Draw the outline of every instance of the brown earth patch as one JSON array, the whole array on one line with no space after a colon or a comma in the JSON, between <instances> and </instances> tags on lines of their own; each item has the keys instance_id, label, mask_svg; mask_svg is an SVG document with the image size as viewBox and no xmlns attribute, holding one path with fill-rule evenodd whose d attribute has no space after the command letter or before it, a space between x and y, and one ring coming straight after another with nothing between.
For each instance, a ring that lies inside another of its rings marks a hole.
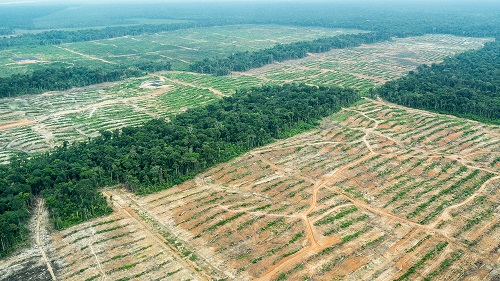
<instances>
[{"instance_id":1,"label":"brown earth patch","mask_svg":"<svg viewBox=\"0 0 500 281\"><path fill-rule=\"evenodd\" d=\"M12 123L4 124L0 124L0 130L4 130L13 128L20 127L33 124L36 123L35 121L26 119L22 119Z\"/></svg>"}]
</instances>

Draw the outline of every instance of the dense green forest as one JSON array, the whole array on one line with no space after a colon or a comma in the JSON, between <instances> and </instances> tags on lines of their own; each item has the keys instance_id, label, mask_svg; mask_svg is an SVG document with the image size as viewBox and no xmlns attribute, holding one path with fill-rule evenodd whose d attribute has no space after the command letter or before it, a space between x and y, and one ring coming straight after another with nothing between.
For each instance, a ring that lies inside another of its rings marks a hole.
<instances>
[{"instance_id":1,"label":"dense green forest","mask_svg":"<svg viewBox=\"0 0 500 281\"><path fill-rule=\"evenodd\" d=\"M477 1L473 3L464 1L450 1L446 3L395 1L383 1L385 2L359 1L345 3L334 1L307 2L291 1L284 5L278 2L249 2L182 3L154 4L147 3L112 5L46 5L40 6L21 5L3 7L0 11L0 26L7 30L22 29L34 30L41 29L81 28L123 25L118 29L109 29L108 38L122 33L116 31L128 24L140 23L137 19L171 19L192 21L199 26L223 25L248 23L252 24L273 23L278 24L360 29L381 32L400 37L433 33L443 33L464 36L495 37L500 35L500 18L498 14L500 3L491 1ZM69 38L95 40L102 32L96 28L91 31L82 31L83 33L96 32L96 35L79 36L71 31L66 35L58 35L69 40ZM43 40L44 32L37 37ZM136 32L137 28L131 28L130 32ZM158 28L151 26L151 32ZM59 42L56 40L46 40L48 42ZM147 27L143 32L149 32ZM47 38L51 37L48 31Z\"/></svg>"},{"instance_id":2,"label":"dense green forest","mask_svg":"<svg viewBox=\"0 0 500 281\"><path fill-rule=\"evenodd\" d=\"M56 90L64 90L73 87L80 87L95 84L120 80L130 77L139 77L144 75L148 72L153 72L171 69L171 64L164 60L158 60L150 61L146 59L136 59L134 60L127 60L118 65L108 65L94 68L81 66L69 67L49 67L24 74L16 74L9 77L0 78L0 98L16 96L26 94L36 94ZM304 58L310 52L316 53L324 52L334 49L358 46L364 43L372 43L391 39L388 35L373 32L351 35L344 35L327 38L323 38L308 42L304 41L288 44L279 44L273 48L252 52L240 52L225 58L215 59L208 58L190 65L190 71L208 74L226 75L233 71L244 71L272 63L292 59Z\"/></svg>"},{"instance_id":3,"label":"dense green forest","mask_svg":"<svg viewBox=\"0 0 500 281\"><path fill-rule=\"evenodd\" d=\"M22 46L56 44L104 39L128 35L136 35L195 27L250 23L256 23L364 29L372 33L318 39L314 41L280 45L263 51L237 53L224 58L208 58L191 64L190 70L195 72L225 75L233 70L242 71L262 66L273 62L305 57L308 52L323 52L335 48L349 47L386 40L393 36L403 37L433 33L444 33L465 36L500 36L500 17L493 11L498 10L499 5L494 3L483 3L479 5L460 3L452 6L433 4L415 4L391 2L382 5L365 2L353 4L331 3L308 3L292 2L285 7L280 3L250 3L172 3L160 5L94 5L10 6L0 10L0 33L7 34L17 28L28 29L83 27L78 30L54 30L0 38L0 49ZM35 72L0 79L0 97L12 96L28 93L38 93L49 90L63 90L69 87L82 86L134 76L140 75L139 70L154 71L170 69L166 63L155 61L144 62L147 67L125 65L103 70L79 68L68 69L66 74L55 66L48 66ZM141 22L137 19L158 19L182 20L186 22L164 24L133 24ZM44 76L51 77L58 80L47 80ZM103 28L96 25L114 25ZM88 71L88 75L81 74Z\"/></svg>"},{"instance_id":4,"label":"dense green forest","mask_svg":"<svg viewBox=\"0 0 500 281\"><path fill-rule=\"evenodd\" d=\"M81 66L67 67L55 67L45 68L24 74L15 74L9 77L4 78L0 77L0 98L17 96L28 94L39 94L47 91L64 90L74 87L81 87L106 82L118 81L130 77L140 77L145 75L149 72L153 72L172 69L170 62L164 61L133 60L125 64L100 66L101 67L85 67Z\"/></svg>"},{"instance_id":5,"label":"dense green forest","mask_svg":"<svg viewBox=\"0 0 500 281\"><path fill-rule=\"evenodd\" d=\"M417 71L397 80L389 82L379 88L372 93L380 96L389 101L403 105L477 120L496 124L500 124L500 40L486 44L484 48L476 51L470 51L448 59L441 64L435 64L431 66L420 66Z\"/></svg>"},{"instance_id":6,"label":"dense green forest","mask_svg":"<svg viewBox=\"0 0 500 281\"><path fill-rule=\"evenodd\" d=\"M208 74L214 74L220 76L227 75L233 71L246 71L253 68L257 68L265 65L292 59L297 59L306 57L308 53L317 53L326 52L335 49L349 48L381 41L390 40L390 36L374 32L351 35L343 35L327 38L323 38L307 42L299 42L287 44L279 44L271 48L253 52L239 52L224 58L217 58L213 59L207 58L201 61L192 63L189 67L190 71Z\"/></svg>"},{"instance_id":7,"label":"dense green forest","mask_svg":"<svg viewBox=\"0 0 500 281\"><path fill-rule=\"evenodd\" d=\"M16 5L3 5L0 11L0 26L11 29L20 28L30 29L34 29L35 27L33 23L36 19L52 14L67 8L68 7L63 6L51 5L38 5L34 6Z\"/></svg>"},{"instance_id":8,"label":"dense green forest","mask_svg":"<svg viewBox=\"0 0 500 281\"><path fill-rule=\"evenodd\" d=\"M154 24L150 24L126 26L119 26L94 29L84 29L75 31L53 30L35 34L29 33L18 36L0 38L0 50L18 46L49 45L57 45L65 43L88 41L113 38L129 35L136 35L154 33L184 29L202 26L207 26L207 25L185 22L187 23Z\"/></svg>"},{"instance_id":9,"label":"dense green forest","mask_svg":"<svg viewBox=\"0 0 500 281\"><path fill-rule=\"evenodd\" d=\"M12 33L13 31L12 29L8 28L1 28L0 26L0 36L4 35L8 35Z\"/></svg>"},{"instance_id":10,"label":"dense green forest","mask_svg":"<svg viewBox=\"0 0 500 281\"><path fill-rule=\"evenodd\" d=\"M30 215L30 200L36 195L43 195L50 210L50 217L57 229L76 224L93 217L109 213L110 209L97 189L104 186L120 183L135 193L148 193L178 184L219 163L224 162L251 149L271 142L275 139L290 136L316 125L319 119L350 105L359 99L359 94L353 90L334 87L312 87L304 85L289 84L282 86L269 86L238 91L234 96L219 100L204 107L192 109L175 117L172 121L154 120L139 127L127 127L111 132L103 132L100 137L72 145L64 145L50 152L29 158L21 155L12 158L10 165L0 165L0 255L5 256L18 244L26 239L27 231L25 225Z\"/></svg>"},{"instance_id":11,"label":"dense green forest","mask_svg":"<svg viewBox=\"0 0 500 281\"><path fill-rule=\"evenodd\" d=\"M278 2L260 3L239 3L199 4L195 7L182 6L177 8L177 12L184 12L182 18L202 22L212 22L225 23L234 22L259 24L259 23L340 28L348 28L359 29L384 33L397 37L415 36L433 33L478 37L495 37L500 36L500 18L498 14L500 7L500 2L486 1L479 0L475 2L467 1L397 1L393 0L383 1L361 1L326 1L308 2L291 1L285 6Z\"/></svg>"},{"instance_id":12,"label":"dense green forest","mask_svg":"<svg viewBox=\"0 0 500 281\"><path fill-rule=\"evenodd\" d=\"M253 148L299 132L312 126L320 119L359 99L359 94L354 90L335 88L319 88L302 85L287 85L240 90L234 96L179 115L170 122L153 120L140 127L127 127L111 132L102 132L100 137L72 145L66 144L52 151L35 156L19 155L12 158L9 165L0 166L0 256L5 256L29 236L26 224L32 212L31 206L34 196L45 196L55 228L62 228L111 212L110 208L97 189L105 185L122 184L135 193L148 193L177 184L218 163L224 162ZM13 34L16 29L32 29L41 32L0 37L0 50L17 46L47 45L94 40L196 27L235 24L274 24L363 29L371 32L279 45L262 51L237 53L225 58L210 58L191 64L190 69L197 72L225 75L232 71L243 71L278 61L305 57L309 51L315 53L387 40L394 36L402 37L435 33L482 37L500 37L500 18L497 13L499 4L468 5L462 4L440 6L432 4L419 5L396 3L380 5L367 2L356 4L292 2L285 6L281 3L243 3L94 6L49 6L44 8L23 6L0 9L0 36ZM372 92L390 101L409 106L500 124L499 72L500 66L500 45L497 41L478 51L469 52L447 60L441 65L423 66L408 76L387 84ZM0 98L89 85L143 75L148 72L171 69L169 62L141 60L96 68L78 66L66 68L51 66L31 72L0 79ZM190 21L170 24L141 24L135 19L173 19ZM91 29L42 31L45 28L70 28L95 27Z\"/></svg>"}]
</instances>

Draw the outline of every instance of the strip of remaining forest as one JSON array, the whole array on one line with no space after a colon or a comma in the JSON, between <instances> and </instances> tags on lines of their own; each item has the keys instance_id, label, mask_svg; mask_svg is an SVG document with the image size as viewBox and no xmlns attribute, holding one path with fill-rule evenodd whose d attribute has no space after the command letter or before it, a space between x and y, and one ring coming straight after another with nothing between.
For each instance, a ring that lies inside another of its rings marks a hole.
<instances>
[{"instance_id":1,"label":"strip of remaining forest","mask_svg":"<svg viewBox=\"0 0 500 281\"><path fill-rule=\"evenodd\" d=\"M354 9L349 5L339 5L339 3L290 3L285 7L280 3L271 3L256 4L252 3L186 4L185 3L162 5L135 4L121 5L118 12L116 5L94 7L90 5L80 13L75 15L71 22L58 22L57 27L78 27L74 21L83 23L81 30L56 30L25 34L19 36L0 38L0 49L16 46L49 45L105 39L129 35L147 34L195 27L243 24L276 24L358 29L381 32L400 37L414 36L435 33L453 34L458 36L493 37L500 35L498 27L500 20L497 14L498 4L492 3L479 5L475 4L471 5L461 3L453 7L436 4L416 5L406 3L399 5L380 5L376 3L366 3ZM34 20L48 16L67 7L37 7L31 10L27 7L4 9L0 14L3 20L0 30L0 34L9 35L16 29L37 29ZM128 24L134 22L126 19L143 17L153 19L174 19L191 21L178 23L127 25L88 29L92 24L104 25ZM90 18L85 12L94 12ZM116 16L119 11L121 18Z\"/></svg>"},{"instance_id":2,"label":"strip of remaining forest","mask_svg":"<svg viewBox=\"0 0 500 281\"><path fill-rule=\"evenodd\" d=\"M50 152L29 158L21 155L12 158L9 165L0 165L0 257L8 254L17 245L26 241L28 234L26 223L30 216L30 205L34 196L41 195L45 197L52 221L58 230L110 212L108 205L97 189L109 185L120 184L137 193L149 193L178 184L219 163L224 162L256 147L267 144L278 138L288 137L315 126L320 119L350 105L359 99L359 94L354 90L335 87L312 87L304 85L289 84L282 86L269 86L238 91L234 96L222 99L203 107L192 109L175 117L172 121L154 120L139 127L127 127L111 132L103 132L101 136L84 143L62 146Z\"/></svg>"},{"instance_id":3,"label":"strip of remaining forest","mask_svg":"<svg viewBox=\"0 0 500 281\"><path fill-rule=\"evenodd\" d=\"M57 91L66 90L75 87L80 87L107 82L117 81L132 77L141 77L147 75L148 72L153 72L167 70L171 70L171 63L163 60L152 61L136 59L131 61L125 61L119 64L107 65L101 65L97 67L76 66L72 67L48 67L28 73L22 74L15 74L9 77L4 78L0 77L0 98L11 97L29 94L38 94L49 91Z\"/></svg>"},{"instance_id":4,"label":"strip of remaining forest","mask_svg":"<svg viewBox=\"0 0 500 281\"><path fill-rule=\"evenodd\" d=\"M201 61L196 62L190 65L189 69L194 72L209 74L214 74L218 76L228 75L233 71L245 71L276 62L281 62L287 60L304 58L310 53L318 53L327 52L333 49L340 49L360 46L362 44L369 44L383 41L390 40L390 36L385 33L370 32L372 33L366 33L350 35L343 35L327 38L323 38L307 42L299 42L287 44L279 44L274 47L254 52L239 52L224 58L217 58L213 59L207 58Z\"/></svg>"},{"instance_id":5,"label":"strip of remaining forest","mask_svg":"<svg viewBox=\"0 0 500 281\"><path fill-rule=\"evenodd\" d=\"M119 26L71 31L65 30L56 30L10 37L0 38L0 50L17 46L50 45L112 38L121 36L146 34L190 28L249 23L257 23L328 27L333 28L354 28L372 31L372 33L325 38L313 41L279 45L269 49L253 52L243 52L220 58L210 58L191 64L190 69L195 72L226 75L231 71L243 71L280 61L305 57L309 53L325 52L332 49L352 47L387 40L392 36L404 37L434 33L444 33L465 36L491 37L499 35L497 16L484 9L479 13L465 10L435 9L425 8L416 19L413 13L401 12L398 8L390 9L369 6L355 11L333 5L304 5L294 4L283 11L283 7L279 5L268 14L257 13L253 16L248 16L248 9L259 9L251 6L242 10L240 5L230 6L198 6L197 16L186 16L181 20L191 20L191 22L160 24L149 24L129 26ZM122 63L112 67L103 65L101 70L80 67L62 68L49 66L36 72L13 76L0 79L0 98L25 94L34 94L46 91L59 90L118 80L128 77L140 76L146 71L150 72L171 69L167 62L145 60L140 62ZM176 18L164 7L159 9L156 5L146 9L156 17ZM3 28L22 26L28 21L21 17L15 17ZM181 11L187 7L181 6L175 8ZM456 21L457 17L461 19L459 25ZM270 4L269 8L275 7Z\"/></svg>"},{"instance_id":6,"label":"strip of remaining forest","mask_svg":"<svg viewBox=\"0 0 500 281\"><path fill-rule=\"evenodd\" d=\"M397 80L389 82L377 89L371 94L376 94L389 101L410 107L418 108L440 113L450 114L489 123L500 124L500 42L496 41L487 44L480 50L467 52L445 60L442 64L419 67L417 71Z\"/></svg>"},{"instance_id":7,"label":"strip of remaining forest","mask_svg":"<svg viewBox=\"0 0 500 281\"><path fill-rule=\"evenodd\" d=\"M74 87L79 87L106 82L118 81L128 77L137 77L142 76L149 72L171 70L171 64L163 60L150 61L146 59L135 59L130 61L126 60L119 64L102 66L98 68L82 67L49 67L26 74L17 74L4 78L0 78L0 98L17 96L27 94L38 94L46 91L65 90ZM207 58L190 66L190 70L202 73L221 75L226 75L233 71L243 71L279 61L302 58L309 53L325 52L334 49L347 48L391 39L389 36L376 33L363 33L354 35L343 35L320 39L309 42L305 41L287 44L279 44L272 48L253 52L240 52L223 59L213 59Z\"/></svg>"},{"instance_id":8,"label":"strip of remaining forest","mask_svg":"<svg viewBox=\"0 0 500 281\"><path fill-rule=\"evenodd\" d=\"M75 31L54 30L34 34L30 33L14 37L8 37L0 38L0 49L5 49L20 46L53 45L59 45L65 43L79 42L106 39L130 35L131 36L136 35L147 34L191 28L199 26L207 26L201 23L196 23L186 22L188 23L164 24L157 24L159 25L148 24L132 26L119 26L96 29L83 29Z\"/></svg>"}]
</instances>

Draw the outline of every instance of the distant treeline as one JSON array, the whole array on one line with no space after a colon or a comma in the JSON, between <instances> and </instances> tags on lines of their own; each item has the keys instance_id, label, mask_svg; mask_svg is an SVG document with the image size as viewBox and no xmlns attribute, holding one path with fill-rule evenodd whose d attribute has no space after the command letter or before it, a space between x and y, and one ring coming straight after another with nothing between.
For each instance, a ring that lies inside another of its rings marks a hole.
<instances>
[{"instance_id":1,"label":"distant treeline","mask_svg":"<svg viewBox=\"0 0 500 281\"><path fill-rule=\"evenodd\" d=\"M105 186L120 183L135 193L149 193L178 184L219 163L224 162L253 148L267 144L276 139L295 134L316 125L318 120L352 104L360 98L354 90L332 87L314 87L293 84L281 86L269 86L238 91L234 96L219 100L204 107L192 109L175 117L171 122L153 120L139 127L127 127L111 132L101 132L102 136L72 145L65 144L50 152L29 158L20 155L12 157L10 165L0 165L0 253L2 257L27 238L26 224L30 216L30 202L34 195L43 195L50 212L50 218L57 229L74 225L90 218L109 213L110 209L97 189Z\"/></svg>"},{"instance_id":2,"label":"distant treeline","mask_svg":"<svg viewBox=\"0 0 500 281\"><path fill-rule=\"evenodd\" d=\"M119 26L96 29L83 29L75 31L69 31L57 30L38 33L29 33L18 36L0 38L0 49L6 49L11 47L22 46L49 45L57 45L67 43L87 41L107 39L129 35L137 35L191 28L204 25L192 22L185 22L187 23L164 24L157 24L159 25L150 24L127 26Z\"/></svg>"},{"instance_id":3,"label":"distant treeline","mask_svg":"<svg viewBox=\"0 0 500 281\"><path fill-rule=\"evenodd\" d=\"M500 7L500 1L450 1L446 4L441 1L400 1L394 0L381 2L365 0L367 1L292 1L284 5L280 2L263 2L258 4L248 3L223 3L192 6L180 5L175 12L186 15L183 18L206 22L216 20L220 22L240 22L261 24L266 23L289 25L314 26L340 28L351 28L386 33L392 36L402 37L422 35L431 33L450 34L461 36L486 37L500 37L500 18L498 14ZM179 10L183 9L183 13Z\"/></svg>"},{"instance_id":4,"label":"distant treeline","mask_svg":"<svg viewBox=\"0 0 500 281\"><path fill-rule=\"evenodd\" d=\"M500 41L488 43L480 50L467 52L445 60L442 64L435 64L431 66L420 66L417 71L397 80L389 82L377 89L372 93L379 95L385 99L406 106L459 116L489 123L500 124Z\"/></svg>"},{"instance_id":5,"label":"distant treeline","mask_svg":"<svg viewBox=\"0 0 500 281\"><path fill-rule=\"evenodd\" d=\"M153 72L172 69L170 62L160 60L156 61L140 60L135 60L125 64L118 64L102 65L99 67L86 67L82 66L66 67L49 67L24 74L15 74L4 78L0 77L0 98L10 97L28 94L39 94L47 91L66 90L75 87L80 87L107 82L118 81L130 77L140 77L145 75L149 72Z\"/></svg>"},{"instance_id":6,"label":"distant treeline","mask_svg":"<svg viewBox=\"0 0 500 281\"><path fill-rule=\"evenodd\" d=\"M0 38L0 49L16 46L41 45L50 45L104 39L129 35L147 34L195 27L240 24L271 24L326 27L331 28L351 28L377 32L399 37L414 36L435 33L479 37L500 37L500 18L496 12L500 7L499 3L460 3L453 6L429 3L414 4L410 3L372 3L368 2L361 4L321 3L308 3L292 2L285 5L281 3L212 3L208 4L198 3L182 3L127 5L102 5L98 7L90 5L76 9L67 9L67 18L63 13L65 7L58 6L10 8L0 12L0 17L4 20L0 24L0 34L9 34L14 28L35 29L37 25L53 29L80 26L88 28L93 25L115 25L105 28L84 29L73 31L48 31L35 34L29 34L8 38ZM165 24L121 25L117 25L131 23L140 18L147 19L169 19L188 20L191 22ZM57 15L62 18L58 20Z\"/></svg>"},{"instance_id":7,"label":"distant treeline","mask_svg":"<svg viewBox=\"0 0 500 281\"><path fill-rule=\"evenodd\" d=\"M14 29L8 28L0 28L0 36L3 36L12 34L13 30Z\"/></svg>"},{"instance_id":8,"label":"distant treeline","mask_svg":"<svg viewBox=\"0 0 500 281\"><path fill-rule=\"evenodd\" d=\"M23 74L15 74L9 77L0 78L0 98L29 94L38 94L46 91L65 90L74 87L79 87L106 82L122 80L128 77L139 77L151 72L170 70L171 66L170 62L163 60L149 60L145 58L124 61L119 64L111 64L98 67L77 66L71 67L57 67L51 66ZM354 47L365 43L367 44L391 39L387 34L371 32L349 35L343 35L306 42L299 42L288 44L280 44L268 49L252 52L240 52L225 58L213 59L208 58L190 65L189 69L195 72L219 75L226 75L233 71L244 71L275 62L306 57L308 53L317 53L324 52L334 49Z\"/></svg>"},{"instance_id":9,"label":"distant treeline","mask_svg":"<svg viewBox=\"0 0 500 281\"><path fill-rule=\"evenodd\" d=\"M195 62L189 66L189 70L195 72L209 74L214 74L220 76L227 75L233 71L246 71L253 68L261 67L265 65L292 59L297 59L306 57L308 53L317 53L326 52L335 49L339 49L359 46L362 44L368 44L388 40L390 40L390 36L385 33L370 32L366 33L347 35L341 35L328 38L323 38L310 41L305 41L286 44L279 44L271 48L252 52L239 52L224 58L217 58L213 59L207 58L201 61Z\"/></svg>"},{"instance_id":10,"label":"distant treeline","mask_svg":"<svg viewBox=\"0 0 500 281\"><path fill-rule=\"evenodd\" d=\"M103 39L129 35L136 35L191 28L246 23L309 26L317 26L333 28L356 28L373 32L354 35L345 35L306 42L279 45L265 50L250 52L240 52L224 58L208 58L191 64L189 69L195 72L219 75L226 75L232 71L243 71L280 61L305 57L308 52L324 52L332 49L358 46L364 43L372 43L387 40L394 36L403 37L435 33L445 33L463 36L492 37L500 37L500 18L493 12L498 5L492 4L473 5L465 7L438 7L431 4L414 5L406 3L387 6L366 3L355 9L351 6L337 3L311 3L305 4L295 3L284 6L280 3L243 4L220 3L211 5L199 4L137 5L123 6L110 5L96 12L99 16L98 22L118 24L133 15L138 18L191 20L190 22L163 24L150 24L127 26L116 26L99 29L85 29L74 31L49 31L33 34L0 38L0 49L18 46L49 45ZM112 67L103 66L101 70L85 67L58 69L50 65L45 69L30 73L0 79L0 97L12 96L29 93L38 93L49 90L62 90L76 86L82 86L140 75L139 70L154 71L171 69L167 62L145 60L141 63L149 66L141 67L116 65ZM30 27L38 16L44 17L54 12L61 12L62 7L53 6L40 10L15 10L20 17L14 17L7 12L0 12L7 20L4 33L26 22ZM83 23L91 24L90 20L71 9L67 11ZM96 7L88 6L83 11L91 12ZM67 25L71 23L70 17L60 24ZM118 17L116 13L117 8L120 12ZM82 75L85 71L89 75Z\"/></svg>"},{"instance_id":11,"label":"distant treeline","mask_svg":"<svg viewBox=\"0 0 500 281\"><path fill-rule=\"evenodd\" d=\"M393 37L399 37L403 38L411 36L421 36L427 34L448 34L457 36L478 37L491 37L500 38L500 17L491 11L499 10L500 5L497 4L488 11L488 6L481 6L467 10L459 10L460 8L450 9L447 12L440 9L433 11L428 10L424 11L419 7L415 7L414 11L409 7L404 7L400 10L395 10L387 7L383 8L368 10L362 10L354 9L343 14L338 13L343 9L338 9L334 12L330 9L325 9L315 14L304 12L279 16L260 21L258 20L253 23L270 23L284 25L309 26L315 26L329 28L341 28L358 29L388 34Z\"/></svg>"}]
</instances>

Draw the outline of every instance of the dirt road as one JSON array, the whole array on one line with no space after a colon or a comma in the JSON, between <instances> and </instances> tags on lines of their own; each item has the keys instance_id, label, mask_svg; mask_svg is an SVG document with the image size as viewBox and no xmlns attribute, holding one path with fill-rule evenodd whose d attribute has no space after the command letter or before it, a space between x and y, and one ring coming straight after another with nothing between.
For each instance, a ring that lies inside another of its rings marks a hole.
<instances>
[{"instance_id":1,"label":"dirt road","mask_svg":"<svg viewBox=\"0 0 500 281\"><path fill-rule=\"evenodd\" d=\"M38 202L37 215L37 220L35 238L37 246L41 253L43 259L51 276L53 281L57 280L54 270L41 242L41 227L45 228L46 226L44 223L42 226L42 217L45 210L44 207L44 200L39 198Z\"/></svg>"}]
</instances>

